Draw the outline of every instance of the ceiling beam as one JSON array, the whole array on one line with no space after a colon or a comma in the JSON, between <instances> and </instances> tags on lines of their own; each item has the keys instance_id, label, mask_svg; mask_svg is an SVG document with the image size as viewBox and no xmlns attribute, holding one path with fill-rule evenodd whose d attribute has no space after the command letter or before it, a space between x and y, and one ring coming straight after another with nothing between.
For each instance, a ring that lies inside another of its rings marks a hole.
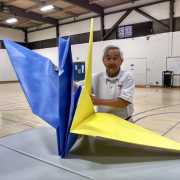
<instances>
[{"instance_id":1,"label":"ceiling beam","mask_svg":"<svg viewBox=\"0 0 180 180\"><path fill-rule=\"evenodd\" d=\"M0 22L0 27L11 28L11 26L10 25L2 24ZM25 28L19 27L15 27L15 29L22 30Z\"/></svg>"},{"instance_id":2,"label":"ceiling beam","mask_svg":"<svg viewBox=\"0 0 180 180\"><path fill-rule=\"evenodd\" d=\"M134 4L134 0L127 0L131 3Z\"/></svg>"},{"instance_id":3,"label":"ceiling beam","mask_svg":"<svg viewBox=\"0 0 180 180\"><path fill-rule=\"evenodd\" d=\"M25 47L28 48L28 41L27 28L24 29L25 40L24 38L25 43Z\"/></svg>"},{"instance_id":4,"label":"ceiling beam","mask_svg":"<svg viewBox=\"0 0 180 180\"><path fill-rule=\"evenodd\" d=\"M57 0L50 0L45 2L41 1L35 2L38 4L26 9L25 12L29 12L40 8L44 6L46 6L52 4L54 2L59 1ZM33 0L29 0L31 1Z\"/></svg>"},{"instance_id":5,"label":"ceiling beam","mask_svg":"<svg viewBox=\"0 0 180 180\"><path fill-rule=\"evenodd\" d=\"M71 15L74 17L78 17L78 14L72 12L66 11L68 12L63 12L63 13Z\"/></svg>"},{"instance_id":6,"label":"ceiling beam","mask_svg":"<svg viewBox=\"0 0 180 180\"><path fill-rule=\"evenodd\" d=\"M38 3L41 1L39 0L26 0L32 2L39 4Z\"/></svg>"},{"instance_id":7,"label":"ceiling beam","mask_svg":"<svg viewBox=\"0 0 180 180\"><path fill-rule=\"evenodd\" d=\"M136 6L133 8L138 8L145 7L157 4L160 4L165 2L169 2L171 0L160 0L155 2L149 3L147 3L140 6ZM74 23L83 21L88 20L90 20L92 18L97 18L102 16L100 15L95 15L95 16L87 18L85 18L78 20L73 21L60 24L60 26ZM120 10L107 13L104 13L104 17L105 15L114 14L119 12L123 12L129 10L127 8L125 9ZM37 31L39 30L34 30L32 31L28 31L31 32ZM46 29L48 28L44 28L42 29Z\"/></svg>"},{"instance_id":8,"label":"ceiling beam","mask_svg":"<svg viewBox=\"0 0 180 180\"><path fill-rule=\"evenodd\" d=\"M174 4L175 0L171 0L170 3L170 14L169 27L169 31L172 32L174 31Z\"/></svg>"},{"instance_id":9,"label":"ceiling beam","mask_svg":"<svg viewBox=\"0 0 180 180\"><path fill-rule=\"evenodd\" d=\"M25 9L25 11L26 13L34 10L42 7L44 5L40 4L36 4L38 5L35 5L29 8Z\"/></svg>"},{"instance_id":10,"label":"ceiling beam","mask_svg":"<svg viewBox=\"0 0 180 180\"><path fill-rule=\"evenodd\" d=\"M66 8L63 8L62 12L63 11L64 12L72 10L79 8L79 7L72 5L74 6L70 6Z\"/></svg>"},{"instance_id":11,"label":"ceiling beam","mask_svg":"<svg viewBox=\"0 0 180 180\"><path fill-rule=\"evenodd\" d=\"M40 26L42 24L35 23L31 20L26 21L17 23L16 24L11 26L12 28L16 27L20 25L24 25L30 23L32 23L36 26Z\"/></svg>"},{"instance_id":12,"label":"ceiling beam","mask_svg":"<svg viewBox=\"0 0 180 180\"><path fill-rule=\"evenodd\" d=\"M30 22L30 20L26 20L28 21L19 21L10 27L12 27L12 28L16 27L20 25L26 24Z\"/></svg>"},{"instance_id":13,"label":"ceiling beam","mask_svg":"<svg viewBox=\"0 0 180 180\"><path fill-rule=\"evenodd\" d=\"M15 2L19 0L9 0L4 2L4 6L7 6L14 3Z\"/></svg>"},{"instance_id":14,"label":"ceiling beam","mask_svg":"<svg viewBox=\"0 0 180 180\"><path fill-rule=\"evenodd\" d=\"M74 13L70 12L66 12L69 11L71 9L76 9L71 7L73 6L70 7L72 8L65 8L64 10L61 8L54 6L54 10L57 10L55 12L51 12L47 13L47 16L46 14L41 16L43 16L43 18L48 16L51 15L59 13L64 13L77 17L78 15ZM29 12L34 10L37 9L41 8L42 7L51 3L52 1L46 1L48 2L44 3L43 2L27 9L26 8L25 12ZM58 0L53 0L53 1L57 1Z\"/></svg>"},{"instance_id":15,"label":"ceiling beam","mask_svg":"<svg viewBox=\"0 0 180 180\"><path fill-rule=\"evenodd\" d=\"M58 43L59 33L59 24L57 24L56 27L56 44L58 47Z\"/></svg>"},{"instance_id":16,"label":"ceiling beam","mask_svg":"<svg viewBox=\"0 0 180 180\"><path fill-rule=\"evenodd\" d=\"M43 18L53 15L62 13L62 11L52 11L54 12L50 12L42 15L43 17Z\"/></svg>"},{"instance_id":17,"label":"ceiling beam","mask_svg":"<svg viewBox=\"0 0 180 180\"><path fill-rule=\"evenodd\" d=\"M61 9L60 7L58 10L58 7L56 7L53 9L57 11L50 12L45 14L43 14L43 18L51 15L63 13L69 14L74 16L77 17L78 15L74 13L70 12L67 11L73 10L78 8L80 7L74 6L69 6L69 7Z\"/></svg>"},{"instance_id":18,"label":"ceiling beam","mask_svg":"<svg viewBox=\"0 0 180 180\"><path fill-rule=\"evenodd\" d=\"M89 4L99 3L100 2L105 1L103 0L89 0ZM127 0L131 3L134 4L134 0ZM128 2L127 1L127 3L128 3Z\"/></svg>"},{"instance_id":19,"label":"ceiling beam","mask_svg":"<svg viewBox=\"0 0 180 180\"><path fill-rule=\"evenodd\" d=\"M54 10L58 11L60 13L64 13L77 17L78 15L74 13L70 12L67 12L71 9L72 11L72 8L64 8L64 9L54 6ZM77 7L76 6L76 8L77 8ZM43 15L43 17L44 17L44 16Z\"/></svg>"},{"instance_id":20,"label":"ceiling beam","mask_svg":"<svg viewBox=\"0 0 180 180\"><path fill-rule=\"evenodd\" d=\"M140 14L144 16L152 21L161 28L166 31L169 31L169 27L158 20L149 15L142 11L143 10L137 9L135 8L134 10Z\"/></svg>"},{"instance_id":21,"label":"ceiling beam","mask_svg":"<svg viewBox=\"0 0 180 180\"><path fill-rule=\"evenodd\" d=\"M0 23L3 23L5 20L6 19L0 19Z\"/></svg>"},{"instance_id":22,"label":"ceiling beam","mask_svg":"<svg viewBox=\"0 0 180 180\"><path fill-rule=\"evenodd\" d=\"M45 3L46 5L51 4L60 0L47 0L49 1L45 1Z\"/></svg>"},{"instance_id":23,"label":"ceiling beam","mask_svg":"<svg viewBox=\"0 0 180 180\"><path fill-rule=\"evenodd\" d=\"M159 1L148 3L141 5L133 7L131 8L140 8L149 6L162 3L170 1L171 0L159 0ZM127 11L128 9L127 7L126 9L122 9L120 10L107 13L104 13L104 15L108 15L117 13Z\"/></svg>"},{"instance_id":24,"label":"ceiling beam","mask_svg":"<svg viewBox=\"0 0 180 180\"><path fill-rule=\"evenodd\" d=\"M53 10L60 11L61 13L62 10L63 9L55 6L54 6Z\"/></svg>"},{"instance_id":25,"label":"ceiling beam","mask_svg":"<svg viewBox=\"0 0 180 180\"><path fill-rule=\"evenodd\" d=\"M17 15L15 16L29 19L42 22L55 25L58 23L58 20L53 18L48 17L44 18L43 18L41 14L36 13L32 12L25 13L25 10L11 5L8 6L10 11L9 15ZM2 10L1 11L0 9L1 13L3 13ZM7 14L6 12L5 14Z\"/></svg>"},{"instance_id":26,"label":"ceiling beam","mask_svg":"<svg viewBox=\"0 0 180 180\"><path fill-rule=\"evenodd\" d=\"M129 15L133 10L134 9L129 9L120 19L116 22L106 34L103 38L104 41L116 27Z\"/></svg>"},{"instance_id":27,"label":"ceiling beam","mask_svg":"<svg viewBox=\"0 0 180 180\"><path fill-rule=\"evenodd\" d=\"M104 17L103 14L100 18L101 24L101 39L103 42L104 33L105 35L104 26Z\"/></svg>"},{"instance_id":28,"label":"ceiling beam","mask_svg":"<svg viewBox=\"0 0 180 180\"><path fill-rule=\"evenodd\" d=\"M92 4L104 1L105 0L89 0L89 4Z\"/></svg>"},{"instance_id":29,"label":"ceiling beam","mask_svg":"<svg viewBox=\"0 0 180 180\"><path fill-rule=\"evenodd\" d=\"M29 21L25 20L27 21L23 20L19 20L18 18L18 21L11 24L7 23L5 23L11 26L11 27L15 27L19 25L20 24L28 23L30 21L28 20ZM6 19L3 20L2 18L0 21L0 23L6 22Z\"/></svg>"},{"instance_id":30,"label":"ceiling beam","mask_svg":"<svg viewBox=\"0 0 180 180\"><path fill-rule=\"evenodd\" d=\"M89 1L87 0L60 0L74 5L81 7L79 8L83 8L96 13L99 14L103 15L102 14L104 13L103 8L95 4L89 4Z\"/></svg>"},{"instance_id":31,"label":"ceiling beam","mask_svg":"<svg viewBox=\"0 0 180 180\"><path fill-rule=\"evenodd\" d=\"M62 10L62 7L60 11L63 12L69 11L75 9L79 7L74 6L70 6L66 8L63 8ZM56 10L58 10L56 6L55 9ZM59 7L59 9L60 9L60 8Z\"/></svg>"},{"instance_id":32,"label":"ceiling beam","mask_svg":"<svg viewBox=\"0 0 180 180\"><path fill-rule=\"evenodd\" d=\"M44 0L40 1L42 0L26 0L32 2L33 2L38 4L44 2L42 1ZM44 1L45 3L50 3L48 4L55 2L59 0L47 0L49 1Z\"/></svg>"}]
</instances>

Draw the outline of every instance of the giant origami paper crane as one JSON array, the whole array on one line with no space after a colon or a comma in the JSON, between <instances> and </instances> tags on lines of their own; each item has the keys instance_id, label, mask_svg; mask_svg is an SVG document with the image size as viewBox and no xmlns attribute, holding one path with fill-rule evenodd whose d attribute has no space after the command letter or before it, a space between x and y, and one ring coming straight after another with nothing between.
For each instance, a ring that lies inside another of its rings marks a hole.
<instances>
[{"instance_id":1,"label":"giant origami paper crane","mask_svg":"<svg viewBox=\"0 0 180 180\"><path fill-rule=\"evenodd\" d=\"M63 158L67 155L71 148L77 140L79 134L93 136L97 136L139 145L156 147L178 151L180 151L180 143L168 139L132 123L126 121L114 115L105 113L95 113L92 102L89 94L91 94L91 72L93 32L93 21L92 19L90 34L89 47L86 71L85 80L85 84L82 88L81 85L74 94L73 81L73 66L71 50L71 41L70 36L67 41L59 37L59 76L54 70L55 68L52 62L48 59L34 52L7 39L3 39L9 56L23 90L33 112L56 129L58 149L59 154Z\"/></svg>"}]
</instances>

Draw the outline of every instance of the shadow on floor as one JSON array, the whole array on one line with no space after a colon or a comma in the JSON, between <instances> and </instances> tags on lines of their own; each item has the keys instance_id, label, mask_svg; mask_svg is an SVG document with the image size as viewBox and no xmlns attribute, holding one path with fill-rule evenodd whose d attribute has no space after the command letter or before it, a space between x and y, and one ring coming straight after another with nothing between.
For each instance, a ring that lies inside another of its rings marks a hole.
<instances>
[{"instance_id":1,"label":"shadow on floor","mask_svg":"<svg viewBox=\"0 0 180 180\"><path fill-rule=\"evenodd\" d=\"M136 145L118 141L97 137L84 136L81 140L78 141L67 156L66 158L69 159L82 159L87 160L93 162L104 164L128 163L147 162L155 161L176 160L180 160L180 152L177 152L158 148L143 146Z\"/></svg>"}]
</instances>

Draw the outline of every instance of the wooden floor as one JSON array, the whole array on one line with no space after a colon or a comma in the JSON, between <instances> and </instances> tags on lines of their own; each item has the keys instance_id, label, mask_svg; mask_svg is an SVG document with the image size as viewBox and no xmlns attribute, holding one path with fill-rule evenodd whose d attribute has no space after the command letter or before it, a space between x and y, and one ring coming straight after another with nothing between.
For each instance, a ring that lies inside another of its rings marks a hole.
<instances>
[{"instance_id":1,"label":"wooden floor","mask_svg":"<svg viewBox=\"0 0 180 180\"><path fill-rule=\"evenodd\" d=\"M180 142L180 89L172 89L150 88L135 88L134 105L135 111L133 115L134 122L139 125L161 135L176 141ZM12 83L10 84L0 84L0 137L8 136L9 135L47 124L41 119L32 113L29 106L24 94L19 84L20 83Z\"/></svg>"}]
</instances>

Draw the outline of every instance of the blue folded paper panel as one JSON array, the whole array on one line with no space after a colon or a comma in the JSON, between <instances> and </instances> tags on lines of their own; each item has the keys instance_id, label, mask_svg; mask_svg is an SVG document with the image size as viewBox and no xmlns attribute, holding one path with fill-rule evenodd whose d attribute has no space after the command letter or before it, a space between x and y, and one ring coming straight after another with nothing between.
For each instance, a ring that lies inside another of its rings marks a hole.
<instances>
[{"instance_id":1,"label":"blue folded paper panel","mask_svg":"<svg viewBox=\"0 0 180 180\"><path fill-rule=\"evenodd\" d=\"M73 80L74 78L72 57L71 48L71 38L69 37L67 41L61 38L59 38L58 48L59 52L59 124L60 124L59 128L57 132L60 138L60 144L58 144L59 153L63 158L68 153L67 149L71 150L70 149L72 146L76 141L78 136L78 134L74 134L69 132L73 119L78 99L80 95L79 90L75 95L75 99L74 96L74 91Z\"/></svg>"},{"instance_id":2,"label":"blue folded paper panel","mask_svg":"<svg viewBox=\"0 0 180 180\"><path fill-rule=\"evenodd\" d=\"M10 59L20 83L23 90L33 113L37 115L48 123L55 128L58 128L59 124L59 88L58 90L59 85L59 81L58 77L57 72L54 71L54 66L52 62L48 59L26 48L7 39L3 39L5 45Z\"/></svg>"},{"instance_id":3,"label":"blue folded paper panel","mask_svg":"<svg viewBox=\"0 0 180 180\"><path fill-rule=\"evenodd\" d=\"M70 129L73 119L74 115L82 88L80 86L74 95L73 78L73 66L71 50L71 38L69 37L67 41L59 37L58 51L59 49L59 77L57 72L54 71L55 67L52 62L48 59L26 48L7 39L3 39L5 45L10 59L26 97L32 110L32 112L40 117L56 129L58 149L59 154L63 158L65 157L78 138L78 134L70 133Z\"/></svg>"}]
</instances>

